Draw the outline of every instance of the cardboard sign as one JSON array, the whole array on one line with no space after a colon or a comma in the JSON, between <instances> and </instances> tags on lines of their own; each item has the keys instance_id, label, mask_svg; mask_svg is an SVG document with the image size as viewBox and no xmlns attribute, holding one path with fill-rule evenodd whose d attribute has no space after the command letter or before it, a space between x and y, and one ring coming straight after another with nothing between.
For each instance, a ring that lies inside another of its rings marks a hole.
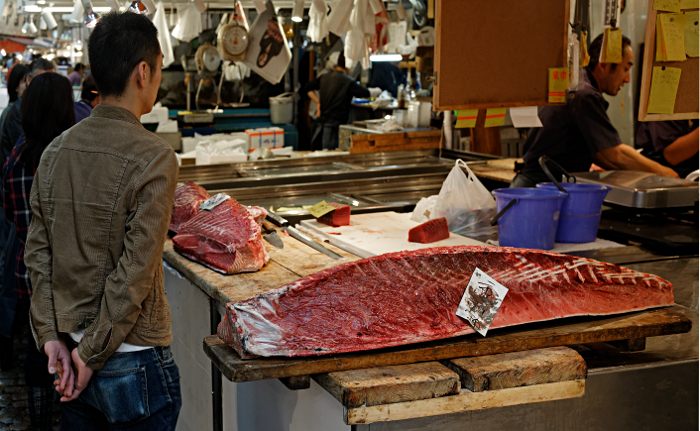
<instances>
[{"instance_id":1,"label":"cardboard sign","mask_svg":"<svg viewBox=\"0 0 700 431\"><path fill-rule=\"evenodd\" d=\"M456 110L455 113L457 120L455 128L475 128L478 115L478 109L469 109L467 110Z\"/></svg>"},{"instance_id":2,"label":"cardboard sign","mask_svg":"<svg viewBox=\"0 0 700 431\"><path fill-rule=\"evenodd\" d=\"M655 66L653 69L651 86L647 111L648 114L673 114L676 96L681 74L681 69L677 68L661 66Z\"/></svg>"},{"instance_id":3,"label":"cardboard sign","mask_svg":"<svg viewBox=\"0 0 700 431\"><path fill-rule=\"evenodd\" d=\"M284 76L291 61L291 52L288 46L285 34L278 21L273 3L268 1L264 12L259 14L252 25L249 34L249 45L243 62L253 71L273 84L279 83Z\"/></svg>"},{"instance_id":4,"label":"cardboard sign","mask_svg":"<svg viewBox=\"0 0 700 431\"><path fill-rule=\"evenodd\" d=\"M319 218L326 214L331 212L335 210L336 208L330 205L324 200L307 209L309 213L316 218Z\"/></svg>"},{"instance_id":5,"label":"cardboard sign","mask_svg":"<svg viewBox=\"0 0 700 431\"><path fill-rule=\"evenodd\" d=\"M485 123L484 127L495 127L502 126L505 121L506 112L507 108L493 108L491 109L487 109Z\"/></svg>"}]
</instances>

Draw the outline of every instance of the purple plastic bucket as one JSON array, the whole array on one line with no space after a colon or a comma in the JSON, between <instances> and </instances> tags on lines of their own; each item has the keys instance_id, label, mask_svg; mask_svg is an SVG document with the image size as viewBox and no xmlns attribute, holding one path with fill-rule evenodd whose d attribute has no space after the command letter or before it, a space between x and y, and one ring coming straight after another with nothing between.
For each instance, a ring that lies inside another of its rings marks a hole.
<instances>
[{"instance_id":1,"label":"purple plastic bucket","mask_svg":"<svg viewBox=\"0 0 700 431\"><path fill-rule=\"evenodd\" d=\"M562 204L560 218L556 234L556 242L567 243L584 243L596 241L603 202L610 189L608 186L591 184L569 183L560 183L569 194ZM538 189L547 190L558 190L554 183L549 182L536 184Z\"/></svg>"},{"instance_id":2,"label":"purple plastic bucket","mask_svg":"<svg viewBox=\"0 0 700 431\"><path fill-rule=\"evenodd\" d=\"M496 199L498 214L513 200L517 200L515 204L504 212L497 221L498 229L499 245L503 246L549 250L553 248L555 240L561 206L566 194L558 190L530 188L504 188L491 191Z\"/></svg>"}]
</instances>

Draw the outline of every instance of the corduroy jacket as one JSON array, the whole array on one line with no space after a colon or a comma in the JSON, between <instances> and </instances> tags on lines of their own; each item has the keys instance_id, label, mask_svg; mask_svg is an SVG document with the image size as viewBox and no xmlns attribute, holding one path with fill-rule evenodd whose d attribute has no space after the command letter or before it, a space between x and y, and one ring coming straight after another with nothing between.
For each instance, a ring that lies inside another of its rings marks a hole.
<instances>
[{"instance_id":1,"label":"corduroy jacket","mask_svg":"<svg viewBox=\"0 0 700 431\"><path fill-rule=\"evenodd\" d=\"M162 251L171 215L178 172L178 163L172 148L154 134L144 129L138 118L128 110L113 106L97 105L90 116L59 136L46 148L36 173L30 197L33 214L26 245L25 262L30 274L33 291L30 310L32 330L39 349L48 341L59 339L59 334L86 330L78 348L80 358L92 369L99 370L123 342L141 346L169 346L172 340L170 307L164 295Z\"/></svg>"}]
</instances>

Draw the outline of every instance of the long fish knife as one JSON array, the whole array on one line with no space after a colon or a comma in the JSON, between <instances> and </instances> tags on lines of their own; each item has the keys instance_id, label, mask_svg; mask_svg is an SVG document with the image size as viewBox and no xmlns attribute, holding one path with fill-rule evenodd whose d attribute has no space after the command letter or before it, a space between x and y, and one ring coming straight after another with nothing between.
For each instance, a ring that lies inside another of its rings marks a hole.
<instances>
[{"instance_id":1,"label":"long fish knife","mask_svg":"<svg viewBox=\"0 0 700 431\"><path fill-rule=\"evenodd\" d=\"M303 243L320 252L325 254L330 257L334 259L343 259L343 256L336 253L319 243L314 240L310 237L304 234L295 228L288 225L285 229L291 236Z\"/></svg>"}]
</instances>

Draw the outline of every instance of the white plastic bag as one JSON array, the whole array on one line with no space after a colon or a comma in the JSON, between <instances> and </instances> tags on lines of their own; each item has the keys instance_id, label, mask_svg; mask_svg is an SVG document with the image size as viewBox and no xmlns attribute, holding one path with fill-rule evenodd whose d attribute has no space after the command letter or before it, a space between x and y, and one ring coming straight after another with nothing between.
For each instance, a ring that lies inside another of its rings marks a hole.
<instances>
[{"instance_id":1,"label":"white plastic bag","mask_svg":"<svg viewBox=\"0 0 700 431\"><path fill-rule=\"evenodd\" d=\"M462 160L458 159L455 165L443 184L430 217L432 219L443 217L447 219L449 230L454 233L461 234L475 233L491 228L490 223L491 216L495 215L496 203L490 193ZM461 166L466 170L466 174L462 171Z\"/></svg>"},{"instance_id":2,"label":"white plastic bag","mask_svg":"<svg viewBox=\"0 0 700 431\"><path fill-rule=\"evenodd\" d=\"M437 201L438 195L433 195L426 198L422 198L416 205L412 214L410 220L415 221L422 224L430 220L432 213L434 209L435 202Z\"/></svg>"}]
</instances>

